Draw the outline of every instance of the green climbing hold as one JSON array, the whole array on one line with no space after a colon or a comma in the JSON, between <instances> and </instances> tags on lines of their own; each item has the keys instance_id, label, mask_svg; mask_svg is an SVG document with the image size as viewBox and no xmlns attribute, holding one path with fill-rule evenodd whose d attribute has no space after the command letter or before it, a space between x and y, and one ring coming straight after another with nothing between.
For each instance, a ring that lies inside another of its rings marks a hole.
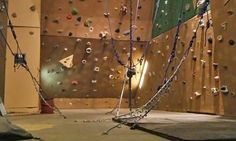
<instances>
[{"instance_id":1,"label":"green climbing hold","mask_svg":"<svg viewBox=\"0 0 236 141\"><path fill-rule=\"evenodd\" d=\"M73 8L71 11L72 16L73 15L77 15L78 13L78 9L77 8Z\"/></svg>"}]
</instances>

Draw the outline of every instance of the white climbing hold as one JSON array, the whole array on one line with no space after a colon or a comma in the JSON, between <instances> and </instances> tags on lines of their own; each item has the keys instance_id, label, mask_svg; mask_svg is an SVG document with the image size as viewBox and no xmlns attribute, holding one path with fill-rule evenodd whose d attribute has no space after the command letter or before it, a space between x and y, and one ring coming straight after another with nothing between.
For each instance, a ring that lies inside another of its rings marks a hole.
<instances>
[{"instance_id":1,"label":"white climbing hold","mask_svg":"<svg viewBox=\"0 0 236 141\"><path fill-rule=\"evenodd\" d=\"M72 68L73 66L73 59L74 55L71 55L59 61L62 65L68 68Z\"/></svg>"}]
</instances>

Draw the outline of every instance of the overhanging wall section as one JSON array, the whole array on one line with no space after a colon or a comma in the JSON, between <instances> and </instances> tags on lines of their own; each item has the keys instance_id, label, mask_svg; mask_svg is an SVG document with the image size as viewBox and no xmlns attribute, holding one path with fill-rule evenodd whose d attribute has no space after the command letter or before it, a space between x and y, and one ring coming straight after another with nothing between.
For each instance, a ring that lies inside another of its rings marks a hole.
<instances>
[{"instance_id":1,"label":"overhanging wall section","mask_svg":"<svg viewBox=\"0 0 236 141\"><path fill-rule=\"evenodd\" d=\"M190 19L196 15L195 13L196 13L194 6L195 2L192 0L156 0L155 2L155 6L156 8L154 12L153 21L153 37L156 37L162 33L166 32L175 27L178 23L180 17L181 17L181 21L184 22ZM180 14L181 12L182 10L182 14Z\"/></svg>"}]
</instances>

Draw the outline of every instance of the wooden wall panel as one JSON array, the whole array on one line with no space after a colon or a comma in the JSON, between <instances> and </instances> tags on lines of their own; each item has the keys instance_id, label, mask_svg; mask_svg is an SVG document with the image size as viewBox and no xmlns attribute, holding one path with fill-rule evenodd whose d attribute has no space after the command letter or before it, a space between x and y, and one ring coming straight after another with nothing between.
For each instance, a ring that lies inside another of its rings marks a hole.
<instances>
[{"instance_id":1,"label":"wooden wall panel","mask_svg":"<svg viewBox=\"0 0 236 141\"><path fill-rule=\"evenodd\" d=\"M20 26L27 27L25 26L32 27L40 27L40 23L41 7L41 0L9 0L9 7L8 9L10 17L15 26ZM35 10L30 10L33 9Z\"/></svg>"},{"instance_id":2,"label":"wooden wall panel","mask_svg":"<svg viewBox=\"0 0 236 141\"><path fill-rule=\"evenodd\" d=\"M124 67L120 66L113 53L109 34L108 40L100 40L99 33L106 30L110 34L108 20L103 16L107 9L110 14L111 28L113 37L117 40L116 47L118 52L124 63L128 63L129 41L129 35L122 35L129 30L129 1L126 0L106 0L98 1L92 0L80 1L50 0L42 0L41 33L42 40L41 45L41 83L46 92L45 97L49 99L52 98L65 98L65 107L68 103L67 98L71 98L72 102L75 99L84 99L85 103L87 98L88 105L90 100L94 98L94 102L100 99L112 98L113 102L108 100L108 104L100 102L102 105L114 105L114 98L118 98L121 92L124 75L126 71ZM135 20L137 28L135 32L135 42L134 59L134 64L142 56L144 49L145 43L144 41L150 40L151 36L150 34L152 25L153 0L140 0L140 7L137 14L138 14L139 19ZM64 58L69 56L73 55L73 68L66 68L58 62ZM138 85L140 77L141 65L137 65L137 74L133 78L133 83L132 85L134 93ZM124 1L127 1L128 13L121 20L120 11L121 5L127 3ZM85 51L88 46L86 45L89 41L91 43L92 53L88 55ZM91 28L84 26L84 24L88 19L92 21ZM125 99L128 94L128 85L125 85ZM119 22L121 22L120 33L116 33L115 31L119 26ZM78 13L74 15L70 12L74 9L78 10ZM94 72L95 66L100 68L100 72ZM137 4L135 0L133 6L134 11ZM82 18L80 22L76 21L78 17ZM82 60L86 60L87 64L82 64ZM74 85L71 83L75 81L79 83ZM90 106L98 107L100 106L95 104ZM81 40L81 42L76 42L77 38ZM140 43L136 38L140 37ZM95 79L97 83L92 83ZM84 108L89 107L84 104ZM92 31L88 30L93 27ZM83 107L83 104L78 107Z\"/></svg>"},{"instance_id":3,"label":"wooden wall panel","mask_svg":"<svg viewBox=\"0 0 236 141\"><path fill-rule=\"evenodd\" d=\"M29 66L34 76L38 79L39 75L40 57L40 21L39 23L40 15L40 0L32 1L28 0L24 0L20 1L10 0L9 3L9 13L15 11L17 16L15 18L11 18L14 26L16 24L15 30L17 37L22 53L26 53L26 59ZM23 68L21 68L14 70L14 58L8 49L6 55L7 61L6 59L6 64L5 95L5 104L8 112L39 112L39 98L31 79L31 78L27 71ZM7 39L10 45L14 52L16 52L16 44L9 27L7 33ZM33 5L35 5L36 10L31 12L29 8Z\"/></svg>"},{"instance_id":4,"label":"wooden wall panel","mask_svg":"<svg viewBox=\"0 0 236 141\"><path fill-rule=\"evenodd\" d=\"M104 16L108 6L108 11L110 14L111 27L114 37L115 38L121 40L128 40L130 36L124 36L123 33L129 30L129 2L128 5L128 12L126 16L121 20L120 11L121 4L126 2L123 0L119 1L115 0L93 1L95 0L78 1L74 1L70 3L64 0L43 0L42 3L42 29L41 31L43 35L67 36L71 32L73 37L94 38L99 38L99 34L101 31L105 31L109 32L109 25L107 20ZM138 11L138 16L140 17L136 22L137 29L136 32L136 37L140 37L141 41L145 41L150 39L150 32L149 27L152 27L152 21L151 23L152 18L153 0L141 0L140 3L141 7ZM85 21L89 19L92 21L91 27L93 28L93 31L89 31L89 28L84 26ZM78 15L71 15L71 10L75 7L78 11ZM119 22L122 23L120 27L120 33L113 32L119 27ZM134 2L133 5L134 11L136 8L136 2ZM81 17L81 22L78 22L76 18ZM67 19L68 16L72 16L71 19ZM93 11L88 9L93 8Z\"/></svg>"},{"instance_id":5,"label":"wooden wall panel","mask_svg":"<svg viewBox=\"0 0 236 141\"><path fill-rule=\"evenodd\" d=\"M219 109L220 103L219 95L213 95L211 91L212 88L218 87L214 80L214 76L218 72L214 68L213 64L214 62L214 35L212 26L206 32L206 27L202 27L198 30L197 37L194 43L193 47L190 52L187 59L176 76L170 88L165 96L163 96L159 104L157 105L159 109L164 110L188 112L207 113L212 113L214 114L219 113ZM142 89L138 93L138 97L136 100L137 104L140 105L144 104L151 97L152 97L163 80L164 73L167 63L169 55L173 45L176 28L173 29L153 39L152 46L148 54L147 59L150 63L146 77L146 83ZM168 76L173 73L173 69L178 65L180 60L183 55L184 51L189 45L189 43L193 34L193 30L196 29L197 24L199 20L198 16L188 21L181 25L180 30L180 37L177 44L177 51L176 58L170 67L170 71L168 72ZM206 26L207 17L205 15L204 21ZM210 37L212 39L212 43L207 42ZM196 61L192 58L196 57Z\"/></svg>"},{"instance_id":6,"label":"wooden wall panel","mask_svg":"<svg viewBox=\"0 0 236 141\"><path fill-rule=\"evenodd\" d=\"M41 83L44 89L48 93L44 95L48 98L57 98L55 97L64 98L115 98L119 97L121 90L124 78L125 68L118 63L114 56L110 41L94 39L80 38L81 42L76 42L77 38L67 37L42 36L41 59ZM125 41L117 41L116 47L121 59L126 63L128 59L127 53L129 48L129 42ZM142 56L142 52L147 42L136 42L135 45L136 51L134 51L134 60L136 64L138 59ZM69 56L74 55L73 62L73 68L67 68L58 62L64 58ZM134 90L137 86L140 78L140 73L139 71L140 65L137 65L137 75L133 79L133 86ZM90 41L92 50L91 54L87 54L85 50L89 47L85 45ZM100 68L99 72L95 72L94 70L95 66ZM127 89L128 85L126 85L125 96L127 96ZM87 60L86 64L82 64L82 60ZM74 80L79 84L72 84ZM93 79L97 81L96 83L92 83Z\"/></svg>"},{"instance_id":7,"label":"wooden wall panel","mask_svg":"<svg viewBox=\"0 0 236 141\"><path fill-rule=\"evenodd\" d=\"M236 66L235 68L236 61L235 54L236 48L235 40L236 42L235 33L236 32L235 25L236 19L235 15L236 9L236 1L232 0L226 0L222 1L211 1L211 5L214 25L215 38L217 39L216 43L215 54L215 59L218 64L219 62L219 67L218 65L219 70L220 84L220 88L227 87L228 91L228 93L221 93L222 99L222 111L225 115L234 116L236 115L236 111L233 105L236 101L235 93L236 91L236 78L235 80L236 72ZM221 39L222 36L222 41Z\"/></svg>"}]
</instances>

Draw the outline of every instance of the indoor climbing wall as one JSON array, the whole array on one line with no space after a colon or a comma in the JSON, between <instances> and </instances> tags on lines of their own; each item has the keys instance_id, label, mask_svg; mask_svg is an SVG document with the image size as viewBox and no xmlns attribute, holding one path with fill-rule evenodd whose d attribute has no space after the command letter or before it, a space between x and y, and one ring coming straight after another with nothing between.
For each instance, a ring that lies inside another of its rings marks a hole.
<instances>
[{"instance_id":1,"label":"indoor climbing wall","mask_svg":"<svg viewBox=\"0 0 236 141\"><path fill-rule=\"evenodd\" d=\"M218 71L214 57L214 37L213 28L211 27L208 28L207 23L211 18L210 11L209 14L204 16L204 19L201 23L200 27L197 32L197 37L189 54L187 59L184 63L182 67L174 79L170 88L165 96L163 96L158 106L159 109L164 110L188 112L207 113L213 113L215 114L220 112L220 98L219 94L213 91L219 87ZM164 33L157 37L153 39L151 48L148 53L147 61L149 61L148 71L147 71L143 88L138 91L138 95L136 98L136 102L139 106L143 104L154 95L158 88L163 82L164 74L173 45L176 32L176 28ZM177 42L176 57L170 67L170 69L167 73L167 76L170 76L180 61L186 48L189 47L189 43L191 39L199 21L199 17L197 16L193 18L182 24L181 23L179 36Z\"/></svg>"},{"instance_id":2,"label":"indoor climbing wall","mask_svg":"<svg viewBox=\"0 0 236 141\"><path fill-rule=\"evenodd\" d=\"M4 41L2 36L0 33L0 47L1 45L0 50L0 69L1 67L0 72L0 98L1 96L3 100L4 98L4 89L5 73L5 55L6 49ZM2 31L5 36L6 34L6 28L7 20L6 18L5 7L1 0L0 3L0 27L1 33Z\"/></svg>"},{"instance_id":3,"label":"indoor climbing wall","mask_svg":"<svg viewBox=\"0 0 236 141\"><path fill-rule=\"evenodd\" d=\"M235 33L236 31L235 27L236 17L236 1L234 0L224 0L220 1L211 1L211 5L214 27L215 37L216 39L215 58L217 65L218 66L216 66L219 71L220 85L217 90L221 94L222 98L222 107L223 112L225 115L234 116L236 115L236 111L233 105L236 101L236 82L235 78L236 74L236 65L235 67L236 59L235 55L236 47L236 43L235 45L236 39Z\"/></svg>"},{"instance_id":4,"label":"indoor climbing wall","mask_svg":"<svg viewBox=\"0 0 236 141\"><path fill-rule=\"evenodd\" d=\"M26 54L26 59L29 66L34 76L38 79L39 72L40 50L40 4L41 0L9 0L8 9L9 16L11 20L15 30L18 42L22 52ZM5 105L8 112L39 112L39 100L37 92L33 84L30 76L24 68L20 67L14 69L14 58L9 50L7 50L6 55L7 60L6 61L5 89ZM14 53L18 52L17 51L16 43L12 35L10 28L7 28L7 40L11 47Z\"/></svg>"},{"instance_id":5,"label":"indoor climbing wall","mask_svg":"<svg viewBox=\"0 0 236 141\"><path fill-rule=\"evenodd\" d=\"M41 21L42 25L41 32L41 84L45 91L44 95L46 99L50 99L54 98L55 103L62 108L111 108L115 106L120 95L126 72L126 68L118 63L119 58L126 64L128 60L130 43L129 38L129 1L125 0L74 0L42 0L42 12ZM146 41L150 40L150 36L153 4L153 0L140 0L140 4L133 2L133 28L135 32L134 41L135 41L133 51L134 61L137 71L132 84L133 91L135 91L138 85L140 79L142 64L138 64L139 60L143 54L147 45ZM127 102L128 86L126 82L125 89L125 98L123 106L127 108ZM115 39L115 44L110 41L111 36ZM92 11L90 7L95 7Z\"/></svg>"},{"instance_id":6,"label":"indoor climbing wall","mask_svg":"<svg viewBox=\"0 0 236 141\"><path fill-rule=\"evenodd\" d=\"M196 12L194 6L195 2L192 0L173 0L175 1L169 0L156 0L155 3L155 9L153 17L153 37L155 37L159 35L164 32L168 31L173 28L177 25L180 18L181 16L181 21L183 22L188 20L197 14L195 14ZM184 13L182 15L178 14L180 13Z\"/></svg>"}]
</instances>

